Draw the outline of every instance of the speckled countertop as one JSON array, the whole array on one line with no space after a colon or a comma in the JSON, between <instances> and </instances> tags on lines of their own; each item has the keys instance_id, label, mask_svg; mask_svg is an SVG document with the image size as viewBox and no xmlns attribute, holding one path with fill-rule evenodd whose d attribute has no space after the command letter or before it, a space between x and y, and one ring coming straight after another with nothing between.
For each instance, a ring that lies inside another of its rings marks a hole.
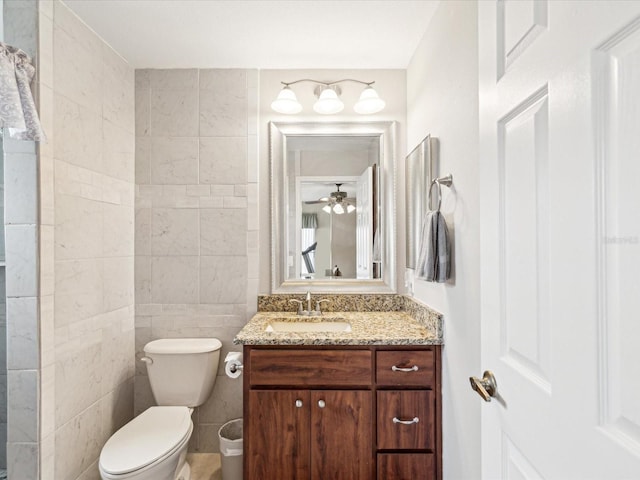
<instances>
[{"instance_id":1,"label":"speckled countertop","mask_svg":"<svg viewBox=\"0 0 640 480\"><path fill-rule=\"evenodd\" d=\"M443 344L441 330L438 326L414 319L407 312L399 311L334 312L326 313L318 317L310 317L298 316L294 313L288 312L259 312L250 320L234 339L234 343L248 345L438 345ZM330 321L345 321L351 323L351 332L266 332L267 327L274 321L307 321L311 322Z\"/></svg>"}]
</instances>

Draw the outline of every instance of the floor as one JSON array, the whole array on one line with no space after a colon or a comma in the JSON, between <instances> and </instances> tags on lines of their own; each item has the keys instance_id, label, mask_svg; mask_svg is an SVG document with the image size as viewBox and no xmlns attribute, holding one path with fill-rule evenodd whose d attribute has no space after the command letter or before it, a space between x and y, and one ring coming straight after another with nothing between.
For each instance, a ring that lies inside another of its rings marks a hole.
<instances>
[{"instance_id":1,"label":"floor","mask_svg":"<svg viewBox=\"0 0 640 480\"><path fill-rule=\"evenodd\" d=\"M222 480L221 463L220 454L202 453L192 453L187 455L187 460L191 467L191 480Z\"/></svg>"}]
</instances>

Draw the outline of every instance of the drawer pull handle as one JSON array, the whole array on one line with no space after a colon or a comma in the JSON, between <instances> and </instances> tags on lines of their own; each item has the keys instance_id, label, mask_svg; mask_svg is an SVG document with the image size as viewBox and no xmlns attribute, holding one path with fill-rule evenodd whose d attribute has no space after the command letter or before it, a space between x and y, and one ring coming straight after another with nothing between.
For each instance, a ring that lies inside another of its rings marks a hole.
<instances>
[{"instance_id":1,"label":"drawer pull handle","mask_svg":"<svg viewBox=\"0 0 640 480\"><path fill-rule=\"evenodd\" d=\"M395 365L394 364L391 368L392 371L397 372L407 372L418 371L419 369L420 368L416 365L411 366L413 367L399 367Z\"/></svg>"},{"instance_id":2,"label":"drawer pull handle","mask_svg":"<svg viewBox=\"0 0 640 480\"><path fill-rule=\"evenodd\" d=\"M419 418L417 417L415 417L411 420L403 420L399 419L396 417L393 418L393 423L396 424L400 424L407 425L416 424L419 422Z\"/></svg>"}]
</instances>

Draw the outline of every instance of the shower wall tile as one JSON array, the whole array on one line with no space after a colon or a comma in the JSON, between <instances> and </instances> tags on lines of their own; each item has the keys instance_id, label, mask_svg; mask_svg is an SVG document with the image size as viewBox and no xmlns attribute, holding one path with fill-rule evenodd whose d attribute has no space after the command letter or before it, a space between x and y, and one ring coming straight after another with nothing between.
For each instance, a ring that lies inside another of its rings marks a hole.
<instances>
[{"instance_id":1,"label":"shower wall tile","mask_svg":"<svg viewBox=\"0 0 640 480\"><path fill-rule=\"evenodd\" d=\"M200 260L200 301L203 303L245 303L246 299L247 273L247 256L229 256L202 256Z\"/></svg>"},{"instance_id":2,"label":"shower wall tile","mask_svg":"<svg viewBox=\"0 0 640 480\"><path fill-rule=\"evenodd\" d=\"M195 256L168 256L166 257L152 257L151 274L151 297L152 303L188 303L193 304L198 303L198 289L199 257Z\"/></svg>"},{"instance_id":3,"label":"shower wall tile","mask_svg":"<svg viewBox=\"0 0 640 480\"><path fill-rule=\"evenodd\" d=\"M150 120L151 90L149 89L136 88L135 95L135 110L136 114L135 123L135 135L138 137L149 136L151 131Z\"/></svg>"},{"instance_id":4,"label":"shower wall tile","mask_svg":"<svg viewBox=\"0 0 640 480\"><path fill-rule=\"evenodd\" d=\"M151 303L151 256L136 256L135 261L135 301L137 305L142 305Z\"/></svg>"},{"instance_id":5,"label":"shower wall tile","mask_svg":"<svg viewBox=\"0 0 640 480\"><path fill-rule=\"evenodd\" d=\"M40 421L41 437L44 438L48 437L55 432L55 364L43 367L40 385L40 394L41 398L40 407Z\"/></svg>"},{"instance_id":6,"label":"shower wall tile","mask_svg":"<svg viewBox=\"0 0 640 480\"><path fill-rule=\"evenodd\" d=\"M102 171L102 156L103 140L102 125L103 121L100 114L59 94L57 89L54 93L54 121L56 125L65 125L65 128L55 129L55 140L54 159L64 161L74 165L94 170Z\"/></svg>"},{"instance_id":7,"label":"shower wall tile","mask_svg":"<svg viewBox=\"0 0 640 480\"><path fill-rule=\"evenodd\" d=\"M54 0L54 14L53 18L54 22L55 30L61 30L68 34L73 41L73 44L89 53L94 55L100 59L104 42L97 36L93 32L85 23L79 20L75 13L70 10L60 0ZM61 66L65 66L65 58L56 57L55 60ZM57 84L55 88L60 88Z\"/></svg>"},{"instance_id":8,"label":"shower wall tile","mask_svg":"<svg viewBox=\"0 0 640 480\"><path fill-rule=\"evenodd\" d=\"M135 137L130 129L125 129L107 120L103 121L103 140L104 144L103 157L104 174L130 183L134 183L135 175L134 159L135 157Z\"/></svg>"},{"instance_id":9,"label":"shower wall tile","mask_svg":"<svg viewBox=\"0 0 640 480\"><path fill-rule=\"evenodd\" d=\"M32 154L23 154L16 153L5 156L4 162L4 187L6 197L12 199L5 207L5 224L35 224L37 220L37 186L38 182L37 163L37 157Z\"/></svg>"},{"instance_id":10,"label":"shower wall tile","mask_svg":"<svg viewBox=\"0 0 640 480\"><path fill-rule=\"evenodd\" d=\"M100 331L96 331L77 338L64 344L57 352L55 375L55 400L56 409L55 414L57 429L74 418L80 413L100 399L102 375L101 369L102 345Z\"/></svg>"},{"instance_id":11,"label":"shower wall tile","mask_svg":"<svg viewBox=\"0 0 640 480\"><path fill-rule=\"evenodd\" d=\"M100 368L102 375L101 384L103 399L115 393L123 382L127 382L133 378L135 369L132 360L129 355L133 355L135 344L135 332L134 328L123 329L117 317L103 331L102 363ZM129 316L126 310L119 314Z\"/></svg>"},{"instance_id":12,"label":"shower wall tile","mask_svg":"<svg viewBox=\"0 0 640 480\"><path fill-rule=\"evenodd\" d=\"M69 32L60 27L58 10L55 17L53 53L54 57L53 68L53 81L56 92L86 108L95 113L100 114L102 103L103 76L101 55L92 54L86 39L90 33L78 30L70 34Z\"/></svg>"},{"instance_id":13,"label":"shower wall tile","mask_svg":"<svg viewBox=\"0 0 640 480\"><path fill-rule=\"evenodd\" d=\"M153 70L142 70L142 75L146 75L148 79L148 88L155 90L193 90L198 88L199 76L197 69L155 69Z\"/></svg>"},{"instance_id":14,"label":"shower wall tile","mask_svg":"<svg viewBox=\"0 0 640 480\"><path fill-rule=\"evenodd\" d=\"M151 183L156 185L165 184L171 185L180 184L194 184L198 183L198 141L197 137L193 138L169 137L151 137L150 160Z\"/></svg>"},{"instance_id":15,"label":"shower wall tile","mask_svg":"<svg viewBox=\"0 0 640 480\"><path fill-rule=\"evenodd\" d=\"M200 255L244 255L247 251L246 235L247 227L247 212L243 209L200 209Z\"/></svg>"},{"instance_id":16,"label":"shower wall tile","mask_svg":"<svg viewBox=\"0 0 640 480\"><path fill-rule=\"evenodd\" d=\"M55 440L58 449L64 449L64 454L56 455L55 464L55 479L76 479L98 459L103 443L101 402L96 402L74 418L57 429Z\"/></svg>"},{"instance_id":17,"label":"shower wall tile","mask_svg":"<svg viewBox=\"0 0 640 480\"><path fill-rule=\"evenodd\" d=\"M205 184L242 184L247 182L247 142L246 137L211 137L211 138L200 138L200 183Z\"/></svg>"},{"instance_id":18,"label":"shower wall tile","mask_svg":"<svg viewBox=\"0 0 640 480\"><path fill-rule=\"evenodd\" d=\"M248 130L246 88L244 94L229 92L222 90L200 90L200 113L199 117L200 123L200 135L204 137L225 136L237 137L238 136L246 137Z\"/></svg>"},{"instance_id":19,"label":"shower wall tile","mask_svg":"<svg viewBox=\"0 0 640 480\"><path fill-rule=\"evenodd\" d=\"M13 321L7 326L7 366L9 370L27 370L31 369L36 370L39 366L39 357L38 353L39 347L38 334L38 299L35 297L9 297L7 300L7 314Z\"/></svg>"},{"instance_id":20,"label":"shower wall tile","mask_svg":"<svg viewBox=\"0 0 640 480\"><path fill-rule=\"evenodd\" d=\"M198 255L199 251L199 212L195 209L176 209L158 208L152 210L151 229L151 253L155 256Z\"/></svg>"},{"instance_id":21,"label":"shower wall tile","mask_svg":"<svg viewBox=\"0 0 640 480\"><path fill-rule=\"evenodd\" d=\"M5 229L6 251L6 270L7 280L6 293L7 297L35 297L38 293L37 270L37 229L35 225L6 225Z\"/></svg>"},{"instance_id":22,"label":"shower wall tile","mask_svg":"<svg viewBox=\"0 0 640 480\"><path fill-rule=\"evenodd\" d=\"M224 92L230 96L237 98L246 98L247 93L247 81L248 71L244 69L204 69L200 71L200 77L199 86L200 90L209 90L219 92ZM210 106L215 107L215 105Z\"/></svg>"},{"instance_id":23,"label":"shower wall tile","mask_svg":"<svg viewBox=\"0 0 640 480\"><path fill-rule=\"evenodd\" d=\"M37 442L38 438L38 416L36 406L37 406L38 384L38 374L36 370L8 370L8 377L8 442L12 443L25 442Z\"/></svg>"},{"instance_id":24,"label":"shower wall tile","mask_svg":"<svg viewBox=\"0 0 640 480\"><path fill-rule=\"evenodd\" d=\"M184 90L152 90L151 95L150 118L150 132L152 136L169 136L198 137L198 91L194 89L186 89Z\"/></svg>"},{"instance_id":25,"label":"shower wall tile","mask_svg":"<svg viewBox=\"0 0 640 480\"><path fill-rule=\"evenodd\" d=\"M107 438L110 433L116 431L127 423L133 417L134 403L134 378L130 378L116 387L113 391L103 397L101 401L102 428L103 436Z\"/></svg>"},{"instance_id":26,"label":"shower wall tile","mask_svg":"<svg viewBox=\"0 0 640 480\"><path fill-rule=\"evenodd\" d=\"M111 312L133 304L134 302L134 264L131 257L115 257L103 262L104 284L103 310L107 312Z\"/></svg>"},{"instance_id":27,"label":"shower wall tile","mask_svg":"<svg viewBox=\"0 0 640 480\"><path fill-rule=\"evenodd\" d=\"M4 5L4 41L13 45L17 45L31 57L35 57L37 46L37 32L34 27L37 23L37 10L32 2L7 1Z\"/></svg>"},{"instance_id":28,"label":"shower wall tile","mask_svg":"<svg viewBox=\"0 0 640 480\"><path fill-rule=\"evenodd\" d=\"M137 136L135 140L135 180L137 185L148 185L151 181L151 169L150 162L151 140L149 137Z\"/></svg>"},{"instance_id":29,"label":"shower wall tile","mask_svg":"<svg viewBox=\"0 0 640 480\"><path fill-rule=\"evenodd\" d=\"M56 328L93 317L101 312L103 308L103 260L96 258L82 260L60 261L56 262L55 318Z\"/></svg>"},{"instance_id":30,"label":"shower wall tile","mask_svg":"<svg viewBox=\"0 0 640 480\"><path fill-rule=\"evenodd\" d=\"M32 443L19 443L11 442L7 444L7 467L9 474L13 478L12 472L20 472L19 480L39 480L38 475L38 444L34 442Z\"/></svg>"},{"instance_id":31,"label":"shower wall tile","mask_svg":"<svg viewBox=\"0 0 640 480\"><path fill-rule=\"evenodd\" d=\"M103 249L102 253L104 257L132 257L134 254L134 234L135 228L134 223L135 217L135 213L130 205L103 203Z\"/></svg>"},{"instance_id":32,"label":"shower wall tile","mask_svg":"<svg viewBox=\"0 0 640 480\"><path fill-rule=\"evenodd\" d=\"M55 257L57 261L94 258L101 256L103 249L103 206L102 202L66 195L56 195L55 199L57 212L55 230Z\"/></svg>"}]
</instances>

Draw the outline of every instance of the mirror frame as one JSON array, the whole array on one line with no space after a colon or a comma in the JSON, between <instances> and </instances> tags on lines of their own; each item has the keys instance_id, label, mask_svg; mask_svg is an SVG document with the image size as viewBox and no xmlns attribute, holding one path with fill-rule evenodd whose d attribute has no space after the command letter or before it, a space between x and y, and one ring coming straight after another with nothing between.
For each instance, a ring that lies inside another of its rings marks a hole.
<instances>
[{"instance_id":1,"label":"mirror frame","mask_svg":"<svg viewBox=\"0 0 640 480\"><path fill-rule=\"evenodd\" d=\"M349 122L327 123L303 122L291 123L269 122L270 151L271 225L271 293L315 292L334 293L397 293L396 234L396 122ZM292 280L285 278L287 256L286 251L286 217L288 198L288 193L285 187L285 169L287 142L288 136L367 136L379 138L380 206L380 228L382 247L382 278L369 280L359 279Z\"/></svg>"}]
</instances>

